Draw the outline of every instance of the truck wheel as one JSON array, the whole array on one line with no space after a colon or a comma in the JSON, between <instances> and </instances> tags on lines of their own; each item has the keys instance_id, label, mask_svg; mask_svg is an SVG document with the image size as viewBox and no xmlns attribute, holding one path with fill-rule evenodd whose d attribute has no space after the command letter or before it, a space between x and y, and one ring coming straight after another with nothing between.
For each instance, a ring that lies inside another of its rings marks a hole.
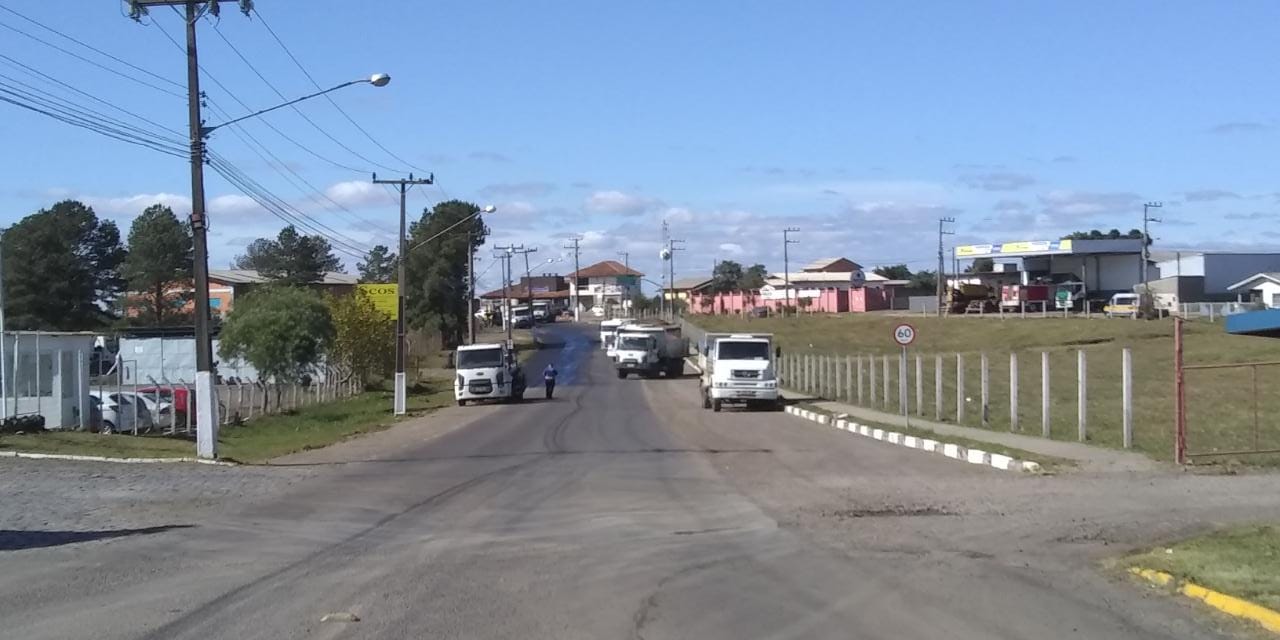
<instances>
[{"instance_id":1,"label":"truck wheel","mask_svg":"<svg viewBox=\"0 0 1280 640\"><path fill-rule=\"evenodd\" d=\"M722 402L718 399L713 399L711 402L711 407L714 412L720 412L722 407Z\"/></svg>"},{"instance_id":2,"label":"truck wheel","mask_svg":"<svg viewBox=\"0 0 1280 640\"><path fill-rule=\"evenodd\" d=\"M768 408L772 411L776 412L780 412L785 409L785 405L783 399L779 398Z\"/></svg>"},{"instance_id":3,"label":"truck wheel","mask_svg":"<svg viewBox=\"0 0 1280 640\"><path fill-rule=\"evenodd\" d=\"M458 399L457 401L457 405L461 407L466 405L466 400L464 399Z\"/></svg>"},{"instance_id":4,"label":"truck wheel","mask_svg":"<svg viewBox=\"0 0 1280 640\"><path fill-rule=\"evenodd\" d=\"M710 409L712 405L712 402L708 391L702 394L702 409Z\"/></svg>"},{"instance_id":5,"label":"truck wheel","mask_svg":"<svg viewBox=\"0 0 1280 640\"><path fill-rule=\"evenodd\" d=\"M627 375L626 371L620 369L616 371L618 379L624 379L628 376Z\"/></svg>"}]
</instances>

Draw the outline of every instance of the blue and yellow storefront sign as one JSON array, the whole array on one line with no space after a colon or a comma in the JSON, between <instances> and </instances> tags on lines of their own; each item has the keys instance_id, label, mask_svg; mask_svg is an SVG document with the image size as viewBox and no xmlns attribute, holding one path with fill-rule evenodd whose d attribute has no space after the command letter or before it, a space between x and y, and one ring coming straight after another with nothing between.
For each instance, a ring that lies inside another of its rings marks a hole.
<instances>
[{"instance_id":1,"label":"blue and yellow storefront sign","mask_svg":"<svg viewBox=\"0 0 1280 640\"><path fill-rule=\"evenodd\" d=\"M955 248L955 254L957 258L971 258L993 256L1015 256L1061 254L1069 254L1072 250L1072 239L1067 239L1049 241L1024 241L995 244L961 245Z\"/></svg>"}]
</instances>

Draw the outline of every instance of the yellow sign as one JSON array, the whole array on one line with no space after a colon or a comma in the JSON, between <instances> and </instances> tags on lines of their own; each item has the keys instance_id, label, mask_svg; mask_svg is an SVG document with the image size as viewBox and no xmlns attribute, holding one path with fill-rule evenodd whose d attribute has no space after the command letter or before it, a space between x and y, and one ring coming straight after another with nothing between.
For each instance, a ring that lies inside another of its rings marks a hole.
<instances>
[{"instance_id":1,"label":"yellow sign","mask_svg":"<svg viewBox=\"0 0 1280 640\"><path fill-rule=\"evenodd\" d=\"M1024 241L1022 242L1016 242L1004 243L1001 247L1001 253L1007 254L1020 253L1046 252L1050 250L1050 241Z\"/></svg>"},{"instance_id":2,"label":"yellow sign","mask_svg":"<svg viewBox=\"0 0 1280 640\"><path fill-rule=\"evenodd\" d=\"M398 288L396 284L358 284L358 289L372 300L376 308L384 312L393 320L398 319Z\"/></svg>"},{"instance_id":3,"label":"yellow sign","mask_svg":"<svg viewBox=\"0 0 1280 640\"><path fill-rule=\"evenodd\" d=\"M986 245L963 245L955 247L956 257L982 256L992 254L992 245Z\"/></svg>"}]
</instances>

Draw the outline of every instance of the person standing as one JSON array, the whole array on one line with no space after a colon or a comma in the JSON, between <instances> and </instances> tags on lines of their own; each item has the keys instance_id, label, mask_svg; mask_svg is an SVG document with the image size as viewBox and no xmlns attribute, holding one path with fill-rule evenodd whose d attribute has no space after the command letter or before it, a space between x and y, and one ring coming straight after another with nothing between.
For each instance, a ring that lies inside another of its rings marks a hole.
<instances>
[{"instance_id":1,"label":"person standing","mask_svg":"<svg viewBox=\"0 0 1280 640\"><path fill-rule=\"evenodd\" d=\"M552 363L548 363L543 372L545 388L545 399L552 399L556 383L556 379L558 372Z\"/></svg>"}]
</instances>

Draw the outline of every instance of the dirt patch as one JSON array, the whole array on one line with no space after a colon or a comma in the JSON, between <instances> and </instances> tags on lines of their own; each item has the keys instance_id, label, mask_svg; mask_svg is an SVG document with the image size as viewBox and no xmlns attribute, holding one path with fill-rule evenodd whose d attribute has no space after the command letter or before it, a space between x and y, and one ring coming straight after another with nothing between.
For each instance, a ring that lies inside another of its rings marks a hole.
<instances>
[{"instance_id":1,"label":"dirt patch","mask_svg":"<svg viewBox=\"0 0 1280 640\"><path fill-rule=\"evenodd\" d=\"M820 516L844 520L863 518L902 517L947 516L954 516L959 514L943 508L930 506L922 507L891 506L882 508L866 509L849 509L825 510L820 512Z\"/></svg>"}]
</instances>

